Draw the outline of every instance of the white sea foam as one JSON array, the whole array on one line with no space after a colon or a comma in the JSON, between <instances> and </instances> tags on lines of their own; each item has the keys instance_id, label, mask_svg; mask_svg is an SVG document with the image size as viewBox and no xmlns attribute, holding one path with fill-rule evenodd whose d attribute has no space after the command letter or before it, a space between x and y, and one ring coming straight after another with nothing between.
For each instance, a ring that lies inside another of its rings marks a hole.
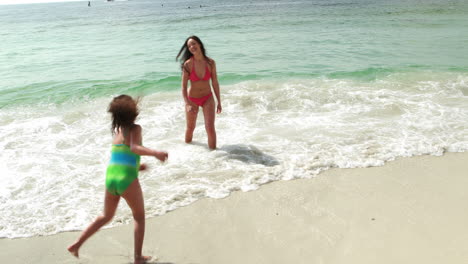
<instances>
[{"instance_id":1,"label":"white sea foam","mask_svg":"<svg viewBox=\"0 0 468 264\"><path fill-rule=\"evenodd\" d=\"M200 113L193 144L183 144L185 119L179 92L156 93L143 98L139 122L143 128L144 145L169 151L169 160L164 165L152 158L143 157L142 161L150 166L147 172L141 173L140 178L145 196L147 216L156 216L205 197L222 198L237 190L250 191L267 182L311 177L328 168L346 168L379 166L398 157L427 154L438 155L448 152L468 151L468 115L467 76L454 74L426 75L395 74L384 79L371 82L322 79L275 81L252 81L223 87L223 113L217 116L218 148L215 152L207 149L202 114ZM0 190L0 237L18 237L53 234L62 231L83 229L102 209L105 171L108 160L111 141L109 117L105 110L111 97L67 105L48 105L32 108L23 107L4 109L0 112L0 172L2 179ZM111 226L132 221L131 213L126 205L121 205Z\"/></svg>"}]
</instances>

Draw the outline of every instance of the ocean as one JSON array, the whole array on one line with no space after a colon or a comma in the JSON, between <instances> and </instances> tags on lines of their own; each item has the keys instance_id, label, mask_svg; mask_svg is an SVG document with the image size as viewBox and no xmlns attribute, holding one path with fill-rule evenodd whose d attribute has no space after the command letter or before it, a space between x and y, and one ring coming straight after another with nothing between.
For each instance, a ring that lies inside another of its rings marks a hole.
<instances>
[{"instance_id":1,"label":"ocean","mask_svg":"<svg viewBox=\"0 0 468 264\"><path fill-rule=\"evenodd\" d=\"M350 168L380 166L396 158L420 155L442 155L446 152L466 152L468 148L468 2L463 0L429 1L411 0L212 0L186 1L137 0L108 2L88 1L13 5L0 5L0 194L0 238L13 238L55 234L59 232L84 229L101 211L103 205L105 172L109 157L112 137L107 106L114 96L125 94L142 97L138 122L143 128L144 144L149 147L169 151L169 160L163 164L151 157L141 157L150 169L140 175L148 217L154 217L206 197L224 198L234 191L252 191L269 182L314 177L331 168ZM202 115L198 118L193 144L184 144L185 115L181 92L180 65L174 58L189 35L198 35L204 43L208 55L216 60L221 90L223 112L217 116L218 150L208 150ZM122 201L110 227L132 222L131 211Z\"/></svg>"}]
</instances>

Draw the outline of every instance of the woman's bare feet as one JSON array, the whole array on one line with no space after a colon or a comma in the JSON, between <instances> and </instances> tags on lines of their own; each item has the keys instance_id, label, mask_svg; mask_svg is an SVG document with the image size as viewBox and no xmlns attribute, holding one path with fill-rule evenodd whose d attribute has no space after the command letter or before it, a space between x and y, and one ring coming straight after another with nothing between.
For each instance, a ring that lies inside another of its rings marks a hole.
<instances>
[{"instance_id":1,"label":"woman's bare feet","mask_svg":"<svg viewBox=\"0 0 468 264\"><path fill-rule=\"evenodd\" d=\"M135 259L134 264L141 264L145 263L153 258L150 256L142 256L140 257Z\"/></svg>"},{"instance_id":2,"label":"woman's bare feet","mask_svg":"<svg viewBox=\"0 0 468 264\"><path fill-rule=\"evenodd\" d=\"M67 249L71 254L77 258L79 258L79 247L76 243L72 245L67 248Z\"/></svg>"}]
</instances>

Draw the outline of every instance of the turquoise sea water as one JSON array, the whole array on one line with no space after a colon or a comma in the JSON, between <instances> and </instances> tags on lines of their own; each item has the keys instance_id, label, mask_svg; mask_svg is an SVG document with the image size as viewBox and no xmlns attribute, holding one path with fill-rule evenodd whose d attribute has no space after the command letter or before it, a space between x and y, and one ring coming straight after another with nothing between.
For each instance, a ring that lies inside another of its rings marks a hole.
<instances>
[{"instance_id":1,"label":"turquoise sea water","mask_svg":"<svg viewBox=\"0 0 468 264\"><path fill-rule=\"evenodd\" d=\"M0 68L2 75L0 107L41 102L56 103L78 98L92 98L121 93L149 94L163 90L179 90L179 70L174 58L186 37L192 34L199 35L206 44L209 55L216 59L220 68L220 79L229 84L250 80L329 77L374 80L395 72L411 72L427 70L439 72L466 72L468 68L468 36L466 32L468 5L465 1L369 1L364 0L342 1L166 1L141 0L108 3L104 1L93 1L90 8L83 2L0 6L0 16L2 45Z\"/></svg>"},{"instance_id":2,"label":"turquoise sea water","mask_svg":"<svg viewBox=\"0 0 468 264\"><path fill-rule=\"evenodd\" d=\"M101 210L101 198L110 141L109 124L106 107L113 96L123 93L143 97L140 120L148 146L168 150L171 157L166 165L159 165L149 158L152 169L141 177L149 216L159 215L204 197L224 197L234 190L252 190L269 181L311 177L326 169L377 166L398 157L427 154L440 155L447 151L468 151L468 2L462 1L279 0L275 1L230 0L182 1L134 0L107 2L103 1L77 2L16 5L0 5L0 151L0 174L4 183L0 191L0 237L15 237L52 234L60 231L81 229ZM217 119L219 150L211 152L206 149L206 138L201 115L193 146L183 144L184 120L180 87L180 70L175 58L185 39L194 34L201 38L209 55L217 62L224 111ZM114 220L114 225L132 219L128 209L122 208L123 213Z\"/></svg>"}]
</instances>

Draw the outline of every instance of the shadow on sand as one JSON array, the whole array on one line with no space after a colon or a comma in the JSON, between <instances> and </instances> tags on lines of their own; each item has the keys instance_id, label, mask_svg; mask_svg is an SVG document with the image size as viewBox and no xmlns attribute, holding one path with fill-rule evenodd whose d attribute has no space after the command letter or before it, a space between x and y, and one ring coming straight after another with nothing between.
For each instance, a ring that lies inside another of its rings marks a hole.
<instances>
[{"instance_id":1,"label":"shadow on sand","mask_svg":"<svg viewBox=\"0 0 468 264\"><path fill-rule=\"evenodd\" d=\"M163 262L153 261L144 262L147 264L175 264L177 263L169 262ZM129 262L128 264L133 264L133 262Z\"/></svg>"},{"instance_id":2,"label":"shadow on sand","mask_svg":"<svg viewBox=\"0 0 468 264\"><path fill-rule=\"evenodd\" d=\"M147 264L199 264L197 263L183 263L167 262L151 261L145 262ZM128 264L133 264L133 262L129 262Z\"/></svg>"},{"instance_id":3,"label":"shadow on sand","mask_svg":"<svg viewBox=\"0 0 468 264\"><path fill-rule=\"evenodd\" d=\"M233 159L241 161L245 163L254 164L260 164L266 166L270 166L268 167L279 165L279 163L275 157L268 155L264 153L256 147L252 145L246 145L241 144L237 145L225 145L218 149L218 151L226 151L228 159Z\"/></svg>"},{"instance_id":4,"label":"shadow on sand","mask_svg":"<svg viewBox=\"0 0 468 264\"><path fill-rule=\"evenodd\" d=\"M261 165L272 167L280 164L276 158L270 155L264 153L256 147L252 145L236 144L234 145L223 145L222 147L215 149L218 151L222 151L226 152L229 159L235 159L241 161L245 163L254 164L263 164ZM208 149L208 144L201 143L193 140L190 144L204 147Z\"/></svg>"}]
</instances>

